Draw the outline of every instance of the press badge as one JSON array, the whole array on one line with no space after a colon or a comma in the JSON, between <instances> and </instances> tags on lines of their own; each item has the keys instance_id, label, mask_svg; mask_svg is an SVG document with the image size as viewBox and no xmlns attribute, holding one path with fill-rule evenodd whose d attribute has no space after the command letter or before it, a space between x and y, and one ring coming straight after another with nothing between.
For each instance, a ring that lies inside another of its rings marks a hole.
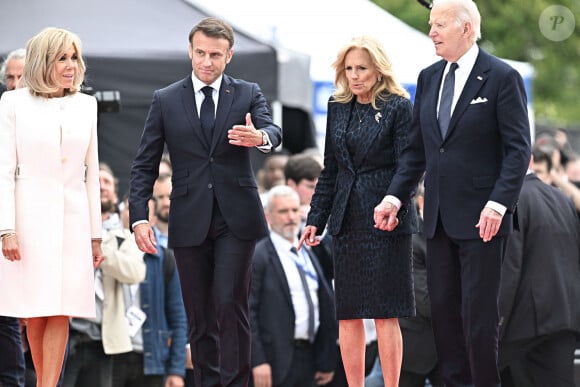
<instances>
[{"instance_id":1,"label":"press badge","mask_svg":"<svg viewBox=\"0 0 580 387\"><path fill-rule=\"evenodd\" d=\"M130 337L134 337L141 327L146 319L146 314L139 308L135 306L128 307L126 314L126 318L128 325L128 332Z\"/></svg>"}]
</instances>

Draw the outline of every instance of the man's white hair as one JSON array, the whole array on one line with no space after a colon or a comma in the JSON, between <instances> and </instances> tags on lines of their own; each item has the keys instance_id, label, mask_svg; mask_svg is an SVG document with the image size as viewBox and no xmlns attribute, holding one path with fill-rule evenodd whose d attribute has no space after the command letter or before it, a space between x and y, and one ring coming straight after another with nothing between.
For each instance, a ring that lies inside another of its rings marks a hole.
<instances>
[{"instance_id":1,"label":"man's white hair","mask_svg":"<svg viewBox=\"0 0 580 387\"><path fill-rule=\"evenodd\" d=\"M454 10L457 19L457 23L461 24L465 22L470 22L472 26L472 33L471 38L473 43L482 38L481 37L481 16L476 3L472 0L433 0L433 7L440 6L445 6Z\"/></svg>"},{"instance_id":2,"label":"man's white hair","mask_svg":"<svg viewBox=\"0 0 580 387\"><path fill-rule=\"evenodd\" d=\"M0 83L5 85L6 67L7 63L11 60L16 59L20 59L24 60L26 56L26 51L24 48L20 48L14 50L10 52L2 63L1 67L0 68Z\"/></svg>"}]
</instances>

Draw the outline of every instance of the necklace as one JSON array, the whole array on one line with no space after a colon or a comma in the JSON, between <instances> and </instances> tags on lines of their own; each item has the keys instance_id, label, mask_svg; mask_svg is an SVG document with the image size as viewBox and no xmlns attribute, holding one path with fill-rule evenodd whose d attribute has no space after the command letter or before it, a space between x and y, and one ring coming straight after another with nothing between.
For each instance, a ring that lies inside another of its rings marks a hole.
<instances>
[{"instance_id":1,"label":"necklace","mask_svg":"<svg viewBox=\"0 0 580 387\"><path fill-rule=\"evenodd\" d=\"M365 108L360 110L359 111L358 105L364 105L357 102L355 102L355 109L358 119L359 123L358 128L360 130L362 126L363 121L366 117L368 112L369 112L372 107L372 104L364 104Z\"/></svg>"}]
</instances>

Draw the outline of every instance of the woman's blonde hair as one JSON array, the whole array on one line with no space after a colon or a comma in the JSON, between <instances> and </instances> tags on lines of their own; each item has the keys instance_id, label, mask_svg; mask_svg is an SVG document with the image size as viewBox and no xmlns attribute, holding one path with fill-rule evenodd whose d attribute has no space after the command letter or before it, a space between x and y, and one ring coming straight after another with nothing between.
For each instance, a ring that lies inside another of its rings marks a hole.
<instances>
[{"instance_id":1,"label":"woman's blonde hair","mask_svg":"<svg viewBox=\"0 0 580 387\"><path fill-rule=\"evenodd\" d=\"M31 93L35 95L48 97L58 91L58 87L54 78L54 72L55 64L66 51L72 46L76 53L78 65L74 75L73 84L71 88L65 90L65 94L72 94L80 90L81 85L84 80L84 76L86 68L82 58L81 43L79 37L75 34L64 29L50 27L44 29L39 33L28 41L26 49L26 56L23 77Z\"/></svg>"},{"instance_id":2,"label":"woman's blonde hair","mask_svg":"<svg viewBox=\"0 0 580 387\"><path fill-rule=\"evenodd\" d=\"M354 49L363 49L368 53L375 68L379 75L378 79L372 90L372 95L371 102L374 109L378 108L376 104L377 99L386 100L388 96L393 94L409 98L409 94L394 77L391 63L380 42L375 38L368 36L360 36L354 38L347 44L341 48L334 63L331 65L335 70L335 91L333 95L335 102L344 103L348 103L355 97L351 90L350 90L345 72L345 60L348 53Z\"/></svg>"}]
</instances>

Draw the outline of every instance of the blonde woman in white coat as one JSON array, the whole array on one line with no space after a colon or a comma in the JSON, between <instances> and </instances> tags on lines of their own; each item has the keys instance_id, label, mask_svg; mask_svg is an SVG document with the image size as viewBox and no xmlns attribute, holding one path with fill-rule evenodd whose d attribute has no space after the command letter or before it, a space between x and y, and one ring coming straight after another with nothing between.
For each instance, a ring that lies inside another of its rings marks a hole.
<instances>
[{"instance_id":1,"label":"blonde woman in white coat","mask_svg":"<svg viewBox=\"0 0 580 387\"><path fill-rule=\"evenodd\" d=\"M25 87L4 93L0 101L0 231L4 259L0 257L0 294L5 295L0 302L0 315L11 316L27 319L27 334L37 378L37 387L55 387L62 367L68 335L68 321L70 316L90 318L95 317L94 285L94 269L102 262L100 201L97 144L97 106L95 98L79 93L85 70L79 37L64 29L46 28L27 43L24 73Z\"/></svg>"}]
</instances>

